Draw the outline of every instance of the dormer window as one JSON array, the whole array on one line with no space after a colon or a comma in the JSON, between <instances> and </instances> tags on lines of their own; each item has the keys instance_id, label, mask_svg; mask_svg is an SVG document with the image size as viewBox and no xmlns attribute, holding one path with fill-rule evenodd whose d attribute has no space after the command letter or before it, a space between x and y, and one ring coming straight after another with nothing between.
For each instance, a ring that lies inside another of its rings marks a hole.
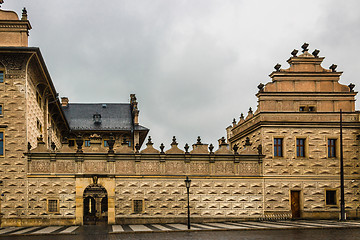
<instances>
[{"instance_id":1,"label":"dormer window","mask_svg":"<svg viewBox=\"0 0 360 240\"><path fill-rule=\"evenodd\" d=\"M94 124L101 124L101 114L97 113L93 115Z\"/></svg>"}]
</instances>

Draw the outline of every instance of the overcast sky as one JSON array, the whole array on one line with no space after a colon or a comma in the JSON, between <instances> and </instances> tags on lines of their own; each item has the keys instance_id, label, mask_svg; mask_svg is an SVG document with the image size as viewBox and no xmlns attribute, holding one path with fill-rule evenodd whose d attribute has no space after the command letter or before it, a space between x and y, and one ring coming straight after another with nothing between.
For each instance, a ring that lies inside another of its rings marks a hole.
<instances>
[{"instance_id":1,"label":"overcast sky","mask_svg":"<svg viewBox=\"0 0 360 240\"><path fill-rule=\"evenodd\" d=\"M156 148L163 142L168 150L172 136L176 135L181 149L186 143L191 144L196 142L197 136L201 136L204 143L217 145L217 140L226 135L225 128L231 124L233 118L239 119L240 113L247 114L249 107L256 109L257 84L270 81L269 75L277 62L284 68L288 68L286 61L294 48L300 50L303 43L308 41L311 53L315 48L320 50L320 56L326 57L322 66L327 68L333 63L338 65L338 71L344 71L340 82L347 85L351 82L357 85L354 90L359 91L360 82L358 74L360 63L360 0L335 1L331 0L294 1L188 0L86 0L66 1L32 0L6 0L1 9L15 10L20 16L22 7L27 7L28 16L33 28L30 32L29 46L40 47L55 86L61 97L68 96L71 102L98 102L102 103L121 102L128 102L130 93L135 93L139 101L140 117L140 124L149 128ZM359 101L355 106L359 110Z\"/></svg>"}]
</instances>

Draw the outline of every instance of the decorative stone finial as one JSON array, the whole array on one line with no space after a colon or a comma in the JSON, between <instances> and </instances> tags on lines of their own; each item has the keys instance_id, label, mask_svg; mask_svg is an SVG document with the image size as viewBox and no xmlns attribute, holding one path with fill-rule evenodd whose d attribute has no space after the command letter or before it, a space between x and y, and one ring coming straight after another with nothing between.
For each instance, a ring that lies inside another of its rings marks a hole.
<instances>
[{"instance_id":1,"label":"decorative stone finial","mask_svg":"<svg viewBox=\"0 0 360 240\"><path fill-rule=\"evenodd\" d=\"M83 143L83 141L81 135L78 135L76 139L77 149L77 151L75 152L79 153L83 153L82 147Z\"/></svg>"},{"instance_id":2,"label":"decorative stone finial","mask_svg":"<svg viewBox=\"0 0 360 240\"><path fill-rule=\"evenodd\" d=\"M244 147L248 146L252 146L251 145L249 137L246 137Z\"/></svg>"},{"instance_id":3,"label":"decorative stone finial","mask_svg":"<svg viewBox=\"0 0 360 240\"><path fill-rule=\"evenodd\" d=\"M320 50L316 49L312 52L312 55L316 57L317 59L318 57L318 53L319 55Z\"/></svg>"},{"instance_id":4,"label":"decorative stone finial","mask_svg":"<svg viewBox=\"0 0 360 240\"><path fill-rule=\"evenodd\" d=\"M240 115L240 120L244 120L244 116L242 112Z\"/></svg>"},{"instance_id":5,"label":"decorative stone finial","mask_svg":"<svg viewBox=\"0 0 360 240\"><path fill-rule=\"evenodd\" d=\"M251 114L253 113L252 108L250 106L248 113Z\"/></svg>"},{"instance_id":6,"label":"decorative stone finial","mask_svg":"<svg viewBox=\"0 0 360 240\"><path fill-rule=\"evenodd\" d=\"M148 141L146 145L153 145L152 138L151 140L151 136L149 136L148 139Z\"/></svg>"},{"instance_id":7,"label":"decorative stone finial","mask_svg":"<svg viewBox=\"0 0 360 240\"><path fill-rule=\"evenodd\" d=\"M308 43L304 43L301 47L303 50L302 51L303 53L309 50L308 49L309 44Z\"/></svg>"},{"instance_id":8,"label":"decorative stone finial","mask_svg":"<svg viewBox=\"0 0 360 240\"><path fill-rule=\"evenodd\" d=\"M185 151L185 153L190 153L188 152L189 148L189 145L186 143L184 147Z\"/></svg>"},{"instance_id":9,"label":"decorative stone finial","mask_svg":"<svg viewBox=\"0 0 360 240\"><path fill-rule=\"evenodd\" d=\"M226 140L225 137L222 137L220 140L221 144L220 142L221 145L226 144Z\"/></svg>"},{"instance_id":10,"label":"decorative stone finial","mask_svg":"<svg viewBox=\"0 0 360 240\"><path fill-rule=\"evenodd\" d=\"M164 153L164 151L163 151L165 146L164 145L162 142L160 146L161 153Z\"/></svg>"},{"instance_id":11,"label":"decorative stone finial","mask_svg":"<svg viewBox=\"0 0 360 240\"><path fill-rule=\"evenodd\" d=\"M201 141L200 135L199 137L198 135L197 142L196 144L202 144Z\"/></svg>"},{"instance_id":12,"label":"decorative stone finial","mask_svg":"<svg viewBox=\"0 0 360 240\"><path fill-rule=\"evenodd\" d=\"M259 92L263 92L264 88L265 85L261 83L256 87L259 89Z\"/></svg>"},{"instance_id":13,"label":"decorative stone finial","mask_svg":"<svg viewBox=\"0 0 360 240\"><path fill-rule=\"evenodd\" d=\"M276 71L279 71L281 67L281 64L277 63L274 67Z\"/></svg>"},{"instance_id":14,"label":"decorative stone finial","mask_svg":"<svg viewBox=\"0 0 360 240\"><path fill-rule=\"evenodd\" d=\"M115 141L114 137L112 133L110 133L110 139L108 140L108 144L109 148L108 153L114 153L113 146L114 148ZM135 147L136 149L136 146Z\"/></svg>"},{"instance_id":15,"label":"decorative stone finial","mask_svg":"<svg viewBox=\"0 0 360 240\"><path fill-rule=\"evenodd\" d=\"M4 2L3 0L0 0L0 7L1 9L1 4L5 3Z\"/></svg>"},{"instance_id":16,"label":"decorative stone finial","mask_svg":"<svg viewBox=\"0 0 360 240\"><path fill-rule=\"evenodd\" d=\"M234 117L232 123L234 125L236 125L236 119Z\"/></svg>"},{"instance_id":17,"label":"decorative stone finial","mask_svg":"<svg viewBox=\"0 0 360 240\"><path fill-rule=\"evenodd\" d=\"M22 16L21 20L27 20L27 11L25 7L24 7L22 11Z\"/></svg>"},{"instance_id":18,"label":"decorative stone finial","mask_svg":"<svg viewBox=\"0 0 360 240\"><path fill-rule=\"evenodd\" d=\"M233 146L234 154L237 154L237 151L239 148L237 144L236 144Z\"/></svg>"},{"instance_id":19,"label":"decorative stone finial","mask_svg":"<svg viewBox=\"0 0 360 240\"><path fill-rule=\"evenodd\" d=\"M350 92L354 92L354 90L353 90L355 86L356 85L352 83L351 82L348 86L350 90Z\"/></svg>"},{"instance_id":20,"label":"decorative stone finial","mask_svg":"<svg viewBox=\"0 0 360 240\"><path fill-rule=\"evenodd\" d=\"M213 153L214 146L212 145L214 144L210 144L209 147L210 153Z\"/></svg>"},{"instance_id":21,"label":"decorative stone finial","mask_svg":"<svg viewBox=\"0 0 360 240\"><path fill-rule=\"evenodd\" d=\"M332 72L336 72L337 65L333 64L328 68L332 70Z\"/></svg>"},{"instance_id":22,"label":"decorative stone finial","mask_svg":"<svg viewBox=\"0 0 360 240\"><path fill-rule=\"evenodd\" d=\"M138 143L135 145L136 153L139 153L140 147L139 143Z\"/></svg>"},{"instance_id":23,"label":"decorative stone finial","mask_svg":"<svg viewBox=\"0 0 360 240\"><path fill-rule=\"evenodd\" d=\"M38 144L39 143L43 143L43 137L41 134L37 139Z\"/></svg>"},{"instance_id":24,"label":"decorative stone finial","mask_svg":"<svg viewBox=\"0 0 360 240\"><path fill-rule=\"evenodd\" d=\"M297 56L298 50L296 49L294 49L291 53L292 56L295 57Z\"/></svg>"},{"instance_id":25,"label":"decorative stone finial","mask_svg":"<svg viewBox=\"0 0 360 240\"><path fill-rule=\"evenodd\" d=\"M171 146L175 145L179 145L178 144L176 140L176 138L177 137L173 136Z\"/></svg>"}]
</instances>

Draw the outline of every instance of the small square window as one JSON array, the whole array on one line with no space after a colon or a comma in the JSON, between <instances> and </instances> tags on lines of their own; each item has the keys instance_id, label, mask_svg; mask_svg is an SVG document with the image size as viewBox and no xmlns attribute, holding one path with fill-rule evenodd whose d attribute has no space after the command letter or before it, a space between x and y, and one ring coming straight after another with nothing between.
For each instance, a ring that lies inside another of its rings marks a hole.
<instances>
[{"instance_id":1,"label":"small square window","mask_svg":"<svg viewBox=\"0 0 360 240\"><path fill-rule=\"evenodd\" d=\"M309 106L308 111L311 112L315 112L315 107L313 106Z\"/></svg>"},{"instance_id":2,"label":"small square window","mask_svg":"<svg viewBox=\"0 0 360 240\"><path fill-rule=\"evenodd\" d=\"M85 147L90 147L90 140L85 140L84 143Z\"/></svg>"},{"instance_id":3,"label":"small square window","mask_svg":"<svg viewBox=\"0 0 360 240\"><path fill-rule=\"evenodd\" d=\"M4 72L2 71L0 71L0 83L3 83L4 81Z\"/></svg>"},{"instance_id":4,"label":"small square window","mask_svg":"<svg viewBox=\"0 0 360 240\"><path fill-rule=\"evenodd\" d=\"M58 200L52 199L48 199L48 212L50 213L54 213L58 212Z\"/></svg>"},{"instance_id":5,"label":"small square window","mask_svg":"<svg viewBox=\"0 0 360 240\"><path fill-rule=\"evenodd\" d=\"M326 205L337 205L336 192L336 190L326 190Z\"/></svg>"},{"instance_id":6,"label":"small square window","mask_svg":"<svg viewBox=\"0 0 360 240\"><path fill-rule=\"evenodd\" d=\"M304 112L306 109L306 107L304 106L300 106L299 109L300 112Z\"/></svg>"},{"instance_id":7,"label":"small square window","mask_svg":"<svg viewBox=\"0 0 360 240\"><path fill-rule=\"evenodd\" d=\"M277 157L282 157L283 155L283 139L281 138L274 138L274 156Z\"/></svg>"},{"instance_id":8,"label":"small square window","mask_svg":"<svg viewBox=\"0 0 360 240\"><path fill-rule=\"evenodd\" d=\"M142 213L143 211L143 200L133 200L133 212L136 213Z\"/></svg>"}]
</instances>

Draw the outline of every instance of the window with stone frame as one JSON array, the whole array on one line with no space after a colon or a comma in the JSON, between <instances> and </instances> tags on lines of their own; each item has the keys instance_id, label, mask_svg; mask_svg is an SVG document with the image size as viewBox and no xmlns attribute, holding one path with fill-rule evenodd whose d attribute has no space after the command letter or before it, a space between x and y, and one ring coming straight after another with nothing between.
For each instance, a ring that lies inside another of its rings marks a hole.
<instances>
[{"instance_id":1,"label":"window with stone frame","mask_svg":"<svg viewBox=\"0 0 360 240\"><path fill-rule=\"evenodd\" d=\"M0 104L0 116L4 115L3 114L3 106L4 105Z\"/></svg>"},{"instance_id":2,"label":"window with stone frame","mask_svg":"<svg viewBox=\"0 0 360 240\"><path fill-rule=\"evenodd\" d=\"M69 139L68 142L68 146L70 147L74 147L75 145L75 140L73 139Z\"/></svg>"},{"instance_id":3,"label":"window with stone frame","mask_svg":"<svg viewBox=\"0 0 360 240\"><path fill-rule=\"evenodd\" d=\"M143 212L143 208L144 202L143 200L133 200L133 213L134 213L138 214Z\"/></svg>"},{"instance_id":4,"label":"window with stone frame","mask_svg":"<svg viewBox=\"0 0 360 240\"><path fill-rule=\"evenodd\" d=\"M296 156L300 158L306 156L306 139L304 138L297 138L296 141Z\"/></svg>"},{"instance_id":5,"label":"window with stone frame","mask_svg":"<svg viewBox=\"0 0 360 240\"><path fill-rule=\"evenodd\" d=\"M42 125L39 119L37 119L37 124L36 122L37 126L37 128L41 134L42 132Z\"/></svg>"},{"instance_id":6,"label":"window with stone frame","mask_svg":"<svg viewBox=\"0 0 360 240\"><path fill-rule=\"evenodd\" d=\"M282 157L283 155L283 138L274 138L274 157Z\"/></svg>"},{"instance_id":7,"label":"window with stone frame","mask_svg":"<svg viewBox=\"0 0 360 240\"><path fill-rule=\"evenodd\" d=\"M328 139L328 157L330 158L334 158L338 155L336 155L337 153L336 149L337 143L337 139Z\"/></svg>"},{"instance_id":8,"label":"window with stone frame","mask_svg":"<svg viewBox=\"0 0 360 240\"><path fill-rule=\"evenodd\" d=\"M3 83L4 81L4 71L0 70L0 83Z\"/></svg>"},{"instance_id":9,"label":"window with stone frame","mask_svg":"<svg viewBox=\"0 0 360 240\"><path fill-rule=\"evenodd\" d=\"M84 140L84 146L86 147L90 147L91 143L90 140Z\"/></svg>"},{"instance_id":10,"label":"window with stone frame","mask_svg":"<svg viewBox=\"0 0 360 240\"><path fill-rule=\"evenodd\" d=\"M58 204L59 200L57 199L48 199L48 212L50 213L54 213L59 212L59 208Z\"/></svg>"},{"instance_id":11,"label":"window with stone frame","mask_svg":"<svg viewBox=\"0 0 360 240\"><path fill-rule=\"evenodd\" d=\"M4 132L0 130L0 156L4 156Z\"/></svg>"},{"instance_id":12,"label":"window with stone frame","mask_svg":"<svg viewBox=\"0 0 360 240\"><path fill-rule=\"evenodd\" d=\"M326 190L326 197L325 202L326 200L326 205L337 205L337 191L335 190Z\"/></svg>"}]
</instances>

